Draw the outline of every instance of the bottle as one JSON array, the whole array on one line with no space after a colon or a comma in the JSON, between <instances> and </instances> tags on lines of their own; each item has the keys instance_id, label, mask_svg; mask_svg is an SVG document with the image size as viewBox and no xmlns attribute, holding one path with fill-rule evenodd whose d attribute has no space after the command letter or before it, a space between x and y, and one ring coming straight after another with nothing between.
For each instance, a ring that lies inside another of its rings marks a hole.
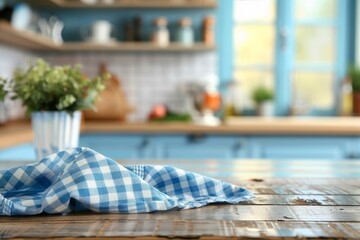
<instances>
[{"instance_id":1,"label":"bottle","mask_svg":"<svg viewBox=\"0 0 360 240\"><path fill-rule=\"evenodd\" d=\"M156 44L161 47L167 47L169 44L170 39L169 34L169 32L167 26L167 19L163 17L159 17L154 20L155 29L152 35L152 41Z\"/></svg>"},{"instance_id":2,"label":"bottle","mask_svg":"<svg viewBox=\"0 0 360 240\"><path fill-rule=\"evenodd\" d=\"M192 23L190 18L185 17L181 19L180 19L178 23L179 26L177 34L177 42L185 46L192 46L194 42L194 32L192 28Z\"/></svg>"},{"instance_id":3,"label":"bottle","mask_svg":"<svg viewBox=\"0 0 360 240\"><path fill-rule=\"evenodd\" d=\"M340 115L343 116L351 116L353 111L353 101L351 80L348 78L344 78L341 84L341 102L340 106L341 110Z\"/></svg>"},{"instance_id":4,"label":"bottle","mask_svg":"<svg viewBox=\"0 0 360 240\"><path fill-rule=\"evenodd\" d=\"M214 17L209 15L210 16L206 16L203 20L202 27L202 38L204 43L208 45L214 45L215 43L215 32L214 28L215 24L215 19Z\"/></svg>"},{"instance_id":5,"label":"bottle","mask_svg":"<svg viewBox=\"0 0 360 240\"><path fill-rule=\"evenodd\" d=\"M139 42L143 41L142 30L142 18L140 16L136 16L138 17L135 17L133 21L134 27L133 32L134 30L134 35L133 37L134 41Z\"/></svg>"},{"instance_id":6,"label":"bottle","mask_svg":"<svg viewBox=\"0 0 360 240\"><path fill-rule=\"evenodd\" d=\"M124 41L127 42L133 42L134 40L134 29L133 25L131 21L129 21L124 24Z\"/></svg>"},{"instance_id":7,"label":"bottle","mask_svg":"<svg viewBox=\"0 0 360 240\"><path fill-rule=\"evenodd\" d=\"M206 83L204 87L203 99L202 108L204 110L208 110L214 113L215 112L220 109L221 103L221 97L219 92L217 88L218 86L218 81L217 77L210 75L206 77Z\"/></svg>"}]
</instances>

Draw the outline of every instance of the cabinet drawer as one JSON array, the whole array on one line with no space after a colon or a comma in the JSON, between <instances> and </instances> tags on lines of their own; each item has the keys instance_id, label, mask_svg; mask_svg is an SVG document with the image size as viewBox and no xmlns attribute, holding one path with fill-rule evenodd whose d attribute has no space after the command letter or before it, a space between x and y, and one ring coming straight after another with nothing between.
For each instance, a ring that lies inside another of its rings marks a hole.
<instances>
[{"instance_id":1,"label":"cabinet drawer","mask_svg":"<svg viewBox=\"0 0 360 240\"><path fill-rule=\"evenodd\" d=\"M255 137L251 139L250 144L251 147L250 152L250 157L255 158L278 159L314 159L312 160L321 159L331 159L335 160L348 158L353 152L351 138L333 137L335 138L327 137L309 137L297 136L295 137Z\"/></svg>"},{"instance_id":2,"label":"cabinet drawer","mask_svg":"<svg viewBox=\"0 0 360 240\"><path fill-rule=\"evenodd\" d=\"M237 137L231 136L209 136L205 135L189 134L190 135L185 135L165 136L167 137L159 136L153 138L154 153L154 157L160 159L230 159L238 157L241 153L243 151L241 143L242 143L243 139Z\"/></svg>"},{"instance_id":3,"label":"cabinet drawer","mask_svg":"<svg viewBox=\"0 0 360 240\"><path fill-rule=\"evenodd\" d=\"M142 150L144 139L142 136L128 135L106 134L85 134L80 137L80 146L84 147L88 147L110 158L115 159L138 159L142 157Z\"/></svg>"}]
</instances>

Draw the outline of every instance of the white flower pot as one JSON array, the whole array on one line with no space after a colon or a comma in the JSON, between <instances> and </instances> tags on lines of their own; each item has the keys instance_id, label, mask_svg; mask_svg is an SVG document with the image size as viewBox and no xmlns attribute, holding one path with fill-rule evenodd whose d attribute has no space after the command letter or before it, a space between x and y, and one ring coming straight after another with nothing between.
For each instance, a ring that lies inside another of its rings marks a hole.
<instances>
[{"instance_id":1,"label":"white flower pot","mask_svg":"<svg viewBox=\"0 0 360 240\"><path fill-rule=\"evenodd\" d=\"M34 142L37 158L39 160L55 152L78 146L80 130L81 115L81 111L74 112L71 116L69 113L61 111L52 111L46 112L33 112L31 116L33 133L34 133Z\"/></svg>"},{"instance_id":2,"label":"white flower pot","mask_svg":"<svg viewBox=\"0 0 360 240\"><path fill-rule=\"evenodd\" d=\"M268 117L273 117L274 115L274 105L273 101L267 101L258 105L258 110L257 108L258 114L259 116Z\"/></svg>"}]
</instances>

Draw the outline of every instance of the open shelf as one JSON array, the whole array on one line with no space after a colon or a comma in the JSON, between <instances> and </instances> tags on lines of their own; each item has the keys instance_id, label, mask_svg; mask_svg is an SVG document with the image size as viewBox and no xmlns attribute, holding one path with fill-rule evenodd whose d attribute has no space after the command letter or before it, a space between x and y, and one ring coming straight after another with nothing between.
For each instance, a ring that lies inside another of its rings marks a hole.
<instances>
[{"instance_id":1,"label":"open shelf","mask_svg":"<svg viewBox=\"0 0 360 240\"><path fill-rule=\"evenodd\" d=\"M161 47L154 44L150 42L119 42L107 44L103 44L85 43L80 42L78 43L66 43L58 49L61 51L118 51L153 52L180 52L203 51L207 51L214 50L216 46L210 45L206 45L202 43L196 43L190 47L179 45L181 44L173 43L169 44L169 46L165 47Z\"/></svg>"},{"instance_id":2,"label":"open shelf","mask_svg":"<svg viewBox=\"0 0 360 240\"><path fill-rule=\"evenodd\" d=\"M5 44L24 49L33 50L43 50L45 49L50 50L54 50L58 49L58 45L55 44L51 39L30 31L18 30L14 29L9 23L4 21L0 21L0 42Z\"/></svg>"},{"instance_id":3,"label":"open shelf","mask_svg":"<svg viewBox=\"0 0 360 240\"><path fill-rule=\"evenodd\" d=\"M37 6L53 7L66 8L215 8L217 5L217 0L112 0L112 4L106 4L106 1L102 0L98 0L96 4L87 4L80 0L46 0L48 1L40 0L26 0L29 4Z\"/></svg>"},{"instance_id":4,"label":"open shelf","mask_svg":"<svg viewBox=\"0 0 360 240\"><path fill-rule=\"evenodd\" d=\"M166 47L161 47L149 42L117 42L106 44L99 44L83 42L63 43L65 44L59 45L55 44L51 39L30 31L22 31L12 28L8 22L0 21L0 43L2 43L16 47L29 50L44 51L75 52L74 51L80 52L103 51L109 51L156 52L185 52L208 51L216 49L214 45L209 45L199 42L189 47L174 43L172 43Z\"/></svg>"}]
</instances>

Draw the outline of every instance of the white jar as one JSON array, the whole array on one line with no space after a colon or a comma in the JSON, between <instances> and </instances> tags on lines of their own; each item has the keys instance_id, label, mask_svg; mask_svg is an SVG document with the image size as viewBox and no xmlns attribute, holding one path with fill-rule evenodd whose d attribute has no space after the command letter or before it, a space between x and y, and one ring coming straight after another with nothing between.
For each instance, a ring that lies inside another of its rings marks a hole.
<instances>
[{"instance_id":1,"label":"white jar","mask_svg":"<svg viewBox=\"0 0 360 240\"><path fill-rule=\"evenodd\" d=\"M161 47L166 47L169 45L170 39L170 35L167 26L167 22L166 18L162 17L158 17L160 18L155 19L154 23L155 27L155 29L152 35L152 42Z\"/></svg>"}]
</instances>

